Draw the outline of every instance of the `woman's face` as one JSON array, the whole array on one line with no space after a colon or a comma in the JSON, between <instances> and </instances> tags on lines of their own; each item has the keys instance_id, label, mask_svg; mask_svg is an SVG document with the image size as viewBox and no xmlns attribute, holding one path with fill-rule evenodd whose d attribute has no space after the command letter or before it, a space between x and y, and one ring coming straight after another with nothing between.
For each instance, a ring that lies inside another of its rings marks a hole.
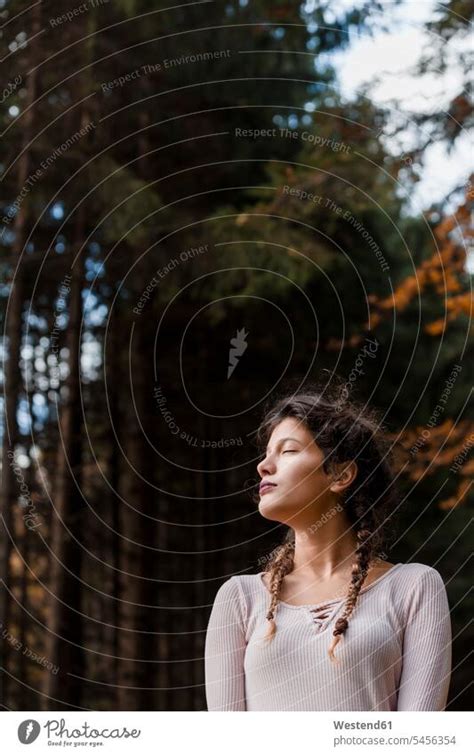
<instances>
[{"instance_id":1,"label":"woman's face","mask_svg":"<svg viewBox=\"0 0 474 755\"><path fill-rule=\"evenodd\" d=\"M291 517L301 514L305 517L316 509L321 512L326 509L328 501L334 502L334 496L329 487L332 481L322 468L324 454L316 444L312 434L300 420L289 416L281 421L274 429L269 440L265 457L257 466L257 473L261 476L259 510L264 517L284 523ZM265 482L275 485L261 488Z\"/></svg>"}]
</instances>

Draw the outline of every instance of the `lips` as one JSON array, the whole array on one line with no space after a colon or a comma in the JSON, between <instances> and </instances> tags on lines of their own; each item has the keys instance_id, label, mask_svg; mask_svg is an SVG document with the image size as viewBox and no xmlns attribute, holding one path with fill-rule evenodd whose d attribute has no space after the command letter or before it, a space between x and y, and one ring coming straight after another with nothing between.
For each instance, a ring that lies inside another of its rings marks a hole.
<instances>
[{"instance_id":1,"label":"lips","mask_svg":"<svg viewBox=\"0 0 474 755\"><path fill-rule=\"evenodd\" d=\"M276 485L276 484L265 482L261 484L259 488L260 495L261 495L277 486Z\"/></svg>"}]
</instances>

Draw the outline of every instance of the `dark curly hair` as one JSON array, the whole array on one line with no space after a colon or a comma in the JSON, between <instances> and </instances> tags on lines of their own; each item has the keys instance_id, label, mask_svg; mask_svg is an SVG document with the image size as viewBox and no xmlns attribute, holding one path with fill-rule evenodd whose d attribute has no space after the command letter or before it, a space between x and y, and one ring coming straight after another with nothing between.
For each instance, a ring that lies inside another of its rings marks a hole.
<instances>
[{"instance_id":1,"label":"dark curly hair","mask_svg":"<svg viewBox=\"0 0 474 755\"><path fill-rule=\"evenodd\" d=\"M378 411L348 397L348 393L340 378L332 375L332 385L319 389L314 386L309 390L280 398L268 409L256 433L256 443L263 454L273 429L286 417L296 417L313 433L315 442L324 454L323 468L327 475L333 472L335 465L355 460L358 471L356 477L340 496L340 504L356 534L357 542L355 561L352 567L352 576L342 616L336 621L331 645L328 651L331 661L336 661L333 651L348 627L348 620L353 612L371 562L386 557L384 550L388 542L387 526L388 517L396 509L399 498L392 445ZM275 615L284 576L293 571L295 547L295 532L290 527L282 543L273 550L264 568L268 572L271 603L266 617L271 626L264 639L271 640L276 632ZM395 534L391 525L391 535Z\"/></svg>"}]
</instances>

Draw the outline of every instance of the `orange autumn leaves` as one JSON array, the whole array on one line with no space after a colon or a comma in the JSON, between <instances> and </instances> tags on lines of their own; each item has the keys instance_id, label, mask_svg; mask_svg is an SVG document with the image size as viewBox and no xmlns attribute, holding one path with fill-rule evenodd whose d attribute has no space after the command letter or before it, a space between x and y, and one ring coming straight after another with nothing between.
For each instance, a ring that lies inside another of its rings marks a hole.
<instances>
[{"instance_id":1,"label":"orange autumn leaves","mask_svg":"<svg viewBox=\"0 0 474 755\"><path fill-rule=\"evenodd\" d=\"M395 433L390 436L394 442L398 442L405 453L401 455L400 462L408 479L417 484L426 478L442 470L448 476L453 476L456 480L456 489L447 497L441 497L436 506L441 510L448 510L462 505L466 502L468 493L471 487L474 470L474 459L471 452L474 447L474 423L468 419L456 421L449 417L440 424L428 429L427 425L406 428L402 434ZM440 492L444 490L444 485L439 488Z\"/></svg>"},{"instance_id":2,"label":"orange autumn leaves","mask_svg":"<svg viewBox=\"0 0 474 755\"><path fill-rule=\"evenodd\" d=\"M444 310L443 316L424 325L425 332L432 336L439 336L443 334L448 324L462 315L473 316L473 296L471 290L466 290L468 274L465 269L466 261L466 247L472 240L474 233L472 222L472 183L469 183L464 204L459 207L456 212L442 221L434 230L435 251L431 258L423 261L416 269L414 274L404 279L390 296L381 300L373 295L368 298L375 311L371 313L371 329L375 328L385 317L387 312L392 311L402 312L416 296L421 296L423 292L430 290L439 296L440 303Z\"/></svg>"}]
</instances>

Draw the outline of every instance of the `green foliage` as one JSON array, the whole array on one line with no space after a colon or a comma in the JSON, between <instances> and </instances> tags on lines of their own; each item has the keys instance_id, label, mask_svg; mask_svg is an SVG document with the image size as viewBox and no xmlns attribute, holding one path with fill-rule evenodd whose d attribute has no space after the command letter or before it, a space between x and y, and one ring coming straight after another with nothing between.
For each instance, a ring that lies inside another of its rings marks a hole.
<instances>
[{"instance_id":1,"label":"green foliage","mask_svg":"<svg viewBox=\"0 0 474 755\"><path fill-rule=\"evenodd\" d=\"M120 165L111 157L103 156L94 162L94 178L95 182L94 199L94 205L98 213L103 219L101 226L101 233L104 243L111 244L124 240L129 246L139 246L151 241L151 235L150 228L156 226L156 219L148 219L163 206L160 198L153 189L149 187L148 182L141 179L130 168Z\"/></svg>"}]
</instances>

